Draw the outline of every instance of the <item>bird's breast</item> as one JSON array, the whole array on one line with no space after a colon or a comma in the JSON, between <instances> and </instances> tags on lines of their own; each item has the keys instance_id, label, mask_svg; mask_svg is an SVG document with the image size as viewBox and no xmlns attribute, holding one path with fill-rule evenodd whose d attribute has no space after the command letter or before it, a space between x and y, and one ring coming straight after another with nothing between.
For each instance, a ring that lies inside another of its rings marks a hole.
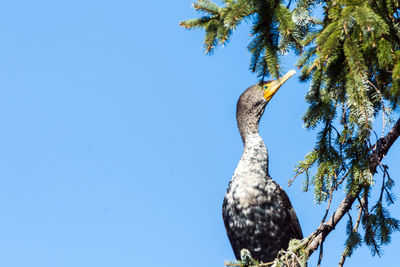
<instances>
[{"instance_id":1,"label":"bird's breast","mask_svg":"<svg viewBox=\"0 0 400 267\"><path fill-rule=\"evenodd\" d=\"M223 207L223 217L225 226L230 240L236 256L239 257L241 248L246 248L250 250L253 256L259 259L265 259L263 255L276 255L280 248L287 246L288 240L287 234L290 230L287 213L279 200L279 196L275 195L276 184L267 180L257 185L253 185L249 186L249 184L232 181L225 197Z\"/></svg>"},{"instance_id":2,"label":"bird's breast","mask_svg":"<svg viewBox=\"0 0 400 267\"><path fill-rule=\"evenodd\" d=\"M258 207L267 205L271 205L275 206L273 199L273 193L275 189L273 184L269 184L266 179L258 179L256 174L246 176L249 179L233 179L229 186L225 197L228 204L232 205L238 209L247 208L251 206L256 206ZM257 177L250 177L255 176Z\"/></svg>"}]
</instances>

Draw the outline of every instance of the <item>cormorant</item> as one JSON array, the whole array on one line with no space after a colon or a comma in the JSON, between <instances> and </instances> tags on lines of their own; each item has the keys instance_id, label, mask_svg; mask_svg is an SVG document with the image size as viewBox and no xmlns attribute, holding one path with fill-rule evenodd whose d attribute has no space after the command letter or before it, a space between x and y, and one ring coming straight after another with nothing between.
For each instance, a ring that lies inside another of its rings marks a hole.
<instances>
[{"instance_id":1,"label":"cormorant","mask_svg":"<svg viewBox=\"0 0 400 267\"><path fill-rule=\"evenodd\" d=\"M290 239L303 239L303 234L297 216L286 193L270 176L268 170L268 157L267 150L258 130L259 121L267 104L283 83L287 81L295 72L293 70L276 80L263 83L264 90L258 85L251 86L241 95L237 103L236 118L241 137L244 144L244 151L230 182L223 203L223 218L227 234L236 257L240 260L240 251L245 248L249 250L253 258L263 262L269 262L274 260L281 249L287 249Z\"/></svg>"}]
</instances>

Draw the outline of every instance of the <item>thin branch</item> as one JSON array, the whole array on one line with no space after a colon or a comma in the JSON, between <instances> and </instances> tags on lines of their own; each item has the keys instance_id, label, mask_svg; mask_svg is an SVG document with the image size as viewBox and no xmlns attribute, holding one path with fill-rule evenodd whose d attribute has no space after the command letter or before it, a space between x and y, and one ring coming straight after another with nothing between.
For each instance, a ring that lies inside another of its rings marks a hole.
<instances>
[{"instance_id":1,"label":"thin branch","mask_svg":"<svg viewBox=\"0 0 400 267\"><path fill-rule=\"evenodd\" d=\"M362 212L363 212L361 208L360 209L357 219L356 224L354 228L355 231L358 231L359 226L362 216Z\"/></svg>"},{"instance_id":2,"label":"thin branch","mask_svg":"<svg viewBox=\"0 0 400 267\"><path fill-rule=\"evenodd\" d=\"M323 256L323 243L321 243L320 246L319 258L318 259L317 267L320 267L321 265L322 260Z\"/></svg>"},{"instance_id":3,"label":"thin branch","mask_svg":"<svg viewBox=\"0 0 400 267\"><path fill-rule=\"evenodd\" d=\"M269 262L267 263L262 263L258 265L260 266L269 266L274 264L274 262Z\"/></svg>"},{"instance_id":4,"label":"thin branch","mask_svg":"<svg viewBox=\"0 0 400 267\"><path fill-rule=\"evenodd\" d=\"M334 190L337 190L339 185L343 183L346 178L350 173L350 169L341 179L342 180L338 180L340 181L335 185Z\"/></svg>"},{"instance_id":5,"label":"thin branch","mask_svg":"<svg viewBox=\"0 0 400 267\"><path fill-rule=\"evenodd\" d=\"M329 198L325 214L322 220L321 221L321 226L325 221L329 212L330 206L332 201L333 195L333 190L334 188L332 187L329 193Z\"/></svg>"},{"instance_id":6,"label":"thin branch","mask_svg":"<svg viewBox=\"0 0 400 267\"><path fill-rule=\"evenodd\" d=\"M382 166L381 162L379 165L383 171L383 175L382 182L381 190L379 200L379 202L382 202L384 192L385 188L385 182L386 174L386 170L384 166L383 164Z\"/></svg>"},{"instance_id":7,"label":"thin branch","mask_svg":"<svg viewBox=\"0 0 400 267\"><path fill-rule=\"evenodd\" d=\"M296 177L303 173L305 170L305 169L300 170L302 171L297 172L295 176L289 181L288 186L291 186Z\"/></svg>"},{"instance_id":8,"label":"thin branch","mask_svg":"<svg viewBox=\"0 0 400 267\"><path fill-rule=\"evenodd\" d=\"M224 265L228 267L243 267L244 265L240 263L233 263L225 262ZM264 266L270 266L274 264L274 262L269 262L267 263L260 263L255 266L261 267Z\"/></svg>"}]
</instances>

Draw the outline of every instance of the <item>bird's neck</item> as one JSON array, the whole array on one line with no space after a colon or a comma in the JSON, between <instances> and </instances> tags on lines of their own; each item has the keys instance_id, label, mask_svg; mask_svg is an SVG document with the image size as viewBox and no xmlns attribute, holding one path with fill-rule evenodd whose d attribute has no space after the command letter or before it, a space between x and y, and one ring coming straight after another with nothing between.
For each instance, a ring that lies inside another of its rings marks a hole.
<instances>
[{"instance_id":1,"label":"bird's neck","mask_svg":"<svg viewBox=\"0 0 400 267\"><path fill-rule=\"evenodd\" d=\"M238 127L243 143L246 143L246 138L248 139L252 137L250 136L256 135L258 136L261 141L262 141L261 137L259 135L259 125L260 117L247 116L240 116L240 114L237 114L237 123Z\"/></svg>"},{"instance_id":2,"label":"bird's neck","mask_svg":"<svg viewBox=\"0 0 400 267\"><path fill-rule=\"evenodd\" d=\"M243 137L244 147L244 151L237 167L238 174L242 174L242 176L247 176L251 173L251 176L258 176L264 179L269 176L268 171L268 155L267 150L262 138L257 131L255 132L250 132L246 133Z\"/></svg>"}]
</instances>

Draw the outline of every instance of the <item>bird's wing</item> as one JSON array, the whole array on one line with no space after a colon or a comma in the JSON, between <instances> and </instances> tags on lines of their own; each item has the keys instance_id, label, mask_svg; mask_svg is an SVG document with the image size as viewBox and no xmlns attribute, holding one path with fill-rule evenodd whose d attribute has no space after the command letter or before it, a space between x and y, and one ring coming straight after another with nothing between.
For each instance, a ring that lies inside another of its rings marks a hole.
<instances>
[{"instance_id":1,"label":"bird's wing","mask_svg":"<svg viewBox=\"0 0 400 267\"><path fill-rule=\"evenodd\" d=\"M303 234L295 211L291 203L289 198L284 190L278 184L274 182L276 185L276 195L279 196L278 198L282 205L288 213L288 215L290 219L290 227L292 228L294 235L297 239L301 239L303 238Z\"/></svg>"}]
</instances>

